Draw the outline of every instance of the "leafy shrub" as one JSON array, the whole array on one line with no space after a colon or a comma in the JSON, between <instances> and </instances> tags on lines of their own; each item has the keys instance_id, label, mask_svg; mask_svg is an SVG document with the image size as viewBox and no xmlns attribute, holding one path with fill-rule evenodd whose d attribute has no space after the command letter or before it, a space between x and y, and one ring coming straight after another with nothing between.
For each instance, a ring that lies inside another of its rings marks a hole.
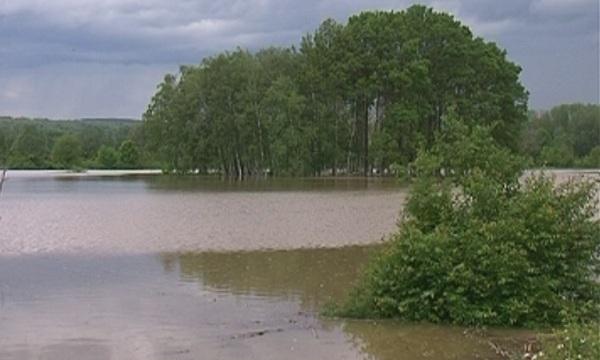
<instances>
[{"instance_id":1,"label":"leafy shrub","mask_svg":"<svg viewBox=\"0 0 600 360\"><path fill-rule=\"evenodd\" d=\"M584 168L600 168L600 146L595 146L589 153L589 154L584 157L577 162L577 166Z\"/></svg>"},{"instance_id":2,"label":"leafy shrub","mask_svg":"<svg viewBox=\"0 0 600 360\"><path fill-rule=\"evenodd\" d=\"M81 160L82 146L78 138L72 134L64 134L58 138L52 149L52 159L57 166L68 169L77 167Z\"/></svg>"},{"instance_id":3,"label":"leafy shrub","mask_svg":"<svg viewBox=\"0 0 600 360\"><path fill-rule=\"evenodd\" d=\"M541 344L542 350L537 354L537 358L542 359L555 360L574 359L600 359L600 323L596 321L582 324L576 322L570 323L562 329L557 331L551 336L542 339Z\"/></svg>"},{"instance_id":4,"label":"leafy shrub","mask_svg":"<svg viewBox=\"0 0 600 360\"><path fill-rule=\"evenodd\" d=\"M129 168L134 168L138 166L139 158L139 153L135 144L130 140L125 140L119 148L118 154L121 154L119 159L122 167Z\"/></svg>"},{"instance_id":5,"label":"leafy shrub","mask_svg":"<svg viewBox=\"0 0 600 360\"><path fill-rule=\"evenodd\" d=\"M99 149L96 156L96 163L99 168L106 169L113 169L117 166L120 156L119 152L111 146L102 145Z\"/></svg>"},{"instance_id":6,"label":"leafy shrub","mask_svg":"<svg viewBox=\"0 0 600 360\"><path fill-rule=\"evenodd\" d=\"M540 153L540 160L543 165L554 167L571 167L575 160L575 156L571 147L566 144L562 144L558 145L548 145L543 147Z\"/></svg>"},{"instance_id":7,"label":"leafy shrub","mask_svg":"<svg viewBox=\"0 0 600 360\"><path fill-rule=\"evenodd\" d=\"M417 175L398 233L393 235L387 247L370 265L362 281L345 304L336 309L337 314L355 317L393 317L416 321L444 322L471 325L496 325L527 326L562 323L570 315L586 317L598 310L599 285L593 278L600 268L598 257L600 250L600 223L593 219L596 210L593 184L583 182L571 182L556 186L552 178L542 174L532 175L522 180L522 160L493 142L489 128L476 127L471 130L456 122L451 122L430 151L420 153L414 167Z\"/></svg>"}]
</instances>

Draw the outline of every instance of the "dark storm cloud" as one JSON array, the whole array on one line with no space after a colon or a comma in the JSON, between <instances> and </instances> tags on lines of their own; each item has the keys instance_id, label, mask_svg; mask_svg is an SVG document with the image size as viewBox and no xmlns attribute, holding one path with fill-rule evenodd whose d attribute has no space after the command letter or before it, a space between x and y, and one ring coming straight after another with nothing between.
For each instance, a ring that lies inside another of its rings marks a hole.
<instances>
[{"instance_id":1,"label":"dark storm cloud","mask_svg":"<svg viewBox=\"0 0 600 360\"><path fill-rule=\"evenodd\" d=\"M331 17L343 22L351 14L364 10L379 9L401 9L411 5L412 1L360 0L321 0L299 1L283 0L213 1L173 0L168 1L150 0L0 0L0 83L0 114L64 117L97 116L139 116L165 71L176 71L180 64L199 62L203 57L238 46L254 49L270 45L289 45L298 43L303 34L314 29L324 18ZM483 0L443 0L424 2L438 9L450 12L473 29L475 33L506 48L511 59L523 67L522 80L531 93L530 103L533 108L548 107L562 102L575 101L598 102L598 2L594 0Z\"/></svg>"}]
</instances>

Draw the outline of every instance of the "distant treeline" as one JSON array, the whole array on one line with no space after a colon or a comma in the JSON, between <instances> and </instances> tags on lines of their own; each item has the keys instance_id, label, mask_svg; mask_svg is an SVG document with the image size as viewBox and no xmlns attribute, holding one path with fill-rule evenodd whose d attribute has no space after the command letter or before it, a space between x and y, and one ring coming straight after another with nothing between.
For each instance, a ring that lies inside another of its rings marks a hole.
<instances>
[{"instance_id":1,"label":"distant treeline","mask_svg":"<svg viewBox=\"0 0 600 360\"><path fill-rule=\"evenodd\" d=\"M600 105L586 104L566 104L555 107L549 111L539 112L531 112L529 120L522 133L522 151L533 160L534 164L539 166L564 167L600 168Z\"/></svg>"},{"instance_id":2,"label":"distant treeline","mask_svg":"<svg viewBox=\"0 0 600 360\"><path fill-rule=\"evenodd\" d=\"M147 159L143 154L141 142L141 123L135 120L109 119L56 120L0 117L0 167L6 166L15 169L89 168L136 168L146 165Z\"/></svg>"},{"instance_id":3,"label":"distant treeline","mask_svg":"<svg viewBox=\"0 0 600 360\"><path fill-rule=\"evenodd\" d=\"M215 170L225 175L240 178L267 174L282 175L316 175L340 172L369 174L386 172L395 164L406 164L415 158L420 145L430 143L449 115L468 123L495 124L494 137L508 147L519 149L519 130L527 121L527 93L519 81L520 67L507 60L505 51L473 35L471 31L451 16L423 6L413 6L401 12L364 12L349 19L345 25L326 19L314 33L305 35L298 48L269 48L253 53L239 49L204 59L199 65L181 67L179 74L165 76L143 117L147 146L171 171L184 173L191 171L209 172Z\"/></svg>"}]
</instances>

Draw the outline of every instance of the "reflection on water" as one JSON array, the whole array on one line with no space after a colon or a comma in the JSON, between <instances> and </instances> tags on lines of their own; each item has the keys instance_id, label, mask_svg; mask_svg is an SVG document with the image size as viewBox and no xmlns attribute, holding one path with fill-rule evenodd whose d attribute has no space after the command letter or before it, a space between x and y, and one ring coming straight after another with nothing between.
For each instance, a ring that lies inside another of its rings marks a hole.
<instances>
[{"instance_id":1,"label":"reflection on water","mask_svg":"<svg viewBox=\"0 0 600 360\"><path fill-rule=\"evenodd\" d=\"M234 294L251 294L282 297L288 299L299 299L303 309L313 311L328 301L341 298L348 291L348 285L357 279L360 270L374 248L354 246L334 249L283 251L262 251L227 253L193 253L161 256L166 269L172 267L171 261L176 258L183 281L200 281L205 287L209 287L215 291L225 291Z\"/></svg>"},{"instance_id":2,"label":"reflection on water","mask_svg":"<svg viewBox=\"0 0 600 360\"><path fill-rule=\"evenodd\" d=\"M465 335L462 328L407 324L390 321L348 321L319 318L318 307L330 299L341 300L374 248L348 247L337 249L216 253L164 253L159 255L103 256L61 255L0 257L0 359L217 359L322 359L456 359L497 358L484 336ZM522 337L523 333L506 331L494 334L499 339Z\"/></svg>"}]
</instances>

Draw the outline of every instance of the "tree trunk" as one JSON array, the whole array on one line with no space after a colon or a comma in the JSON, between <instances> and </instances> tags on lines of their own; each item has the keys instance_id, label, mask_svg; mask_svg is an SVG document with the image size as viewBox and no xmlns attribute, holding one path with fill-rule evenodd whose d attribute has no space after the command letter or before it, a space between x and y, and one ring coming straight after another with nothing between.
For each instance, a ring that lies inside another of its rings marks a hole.
<instances>
[{"instance_id":1,"label":"tree trunk","mask_svg":"<svg viewBox=\"0 0 600 360\"><path fill-rule=\"evenodd\" d=\"M364 125L363 132L363 175L368 177L369 167L368 152L369 136L368 131L369 133L369 125L368 121L369 109L369 103L365 95L364 104L364 120L363 127Z\"/></svg>"},{"instance_id":2,"label":"tree trunk","mask_svg":"<svg viewBox=\"0 0 600 360\"><path fill-rule=\"evenodd\" d=\"M332 175L334 178L337 174L337 160L338 128L337 104L338 103L334 102L334 107L333 111L334 117L334 143L333 154Z\"/></svg>"}]
</instances>

